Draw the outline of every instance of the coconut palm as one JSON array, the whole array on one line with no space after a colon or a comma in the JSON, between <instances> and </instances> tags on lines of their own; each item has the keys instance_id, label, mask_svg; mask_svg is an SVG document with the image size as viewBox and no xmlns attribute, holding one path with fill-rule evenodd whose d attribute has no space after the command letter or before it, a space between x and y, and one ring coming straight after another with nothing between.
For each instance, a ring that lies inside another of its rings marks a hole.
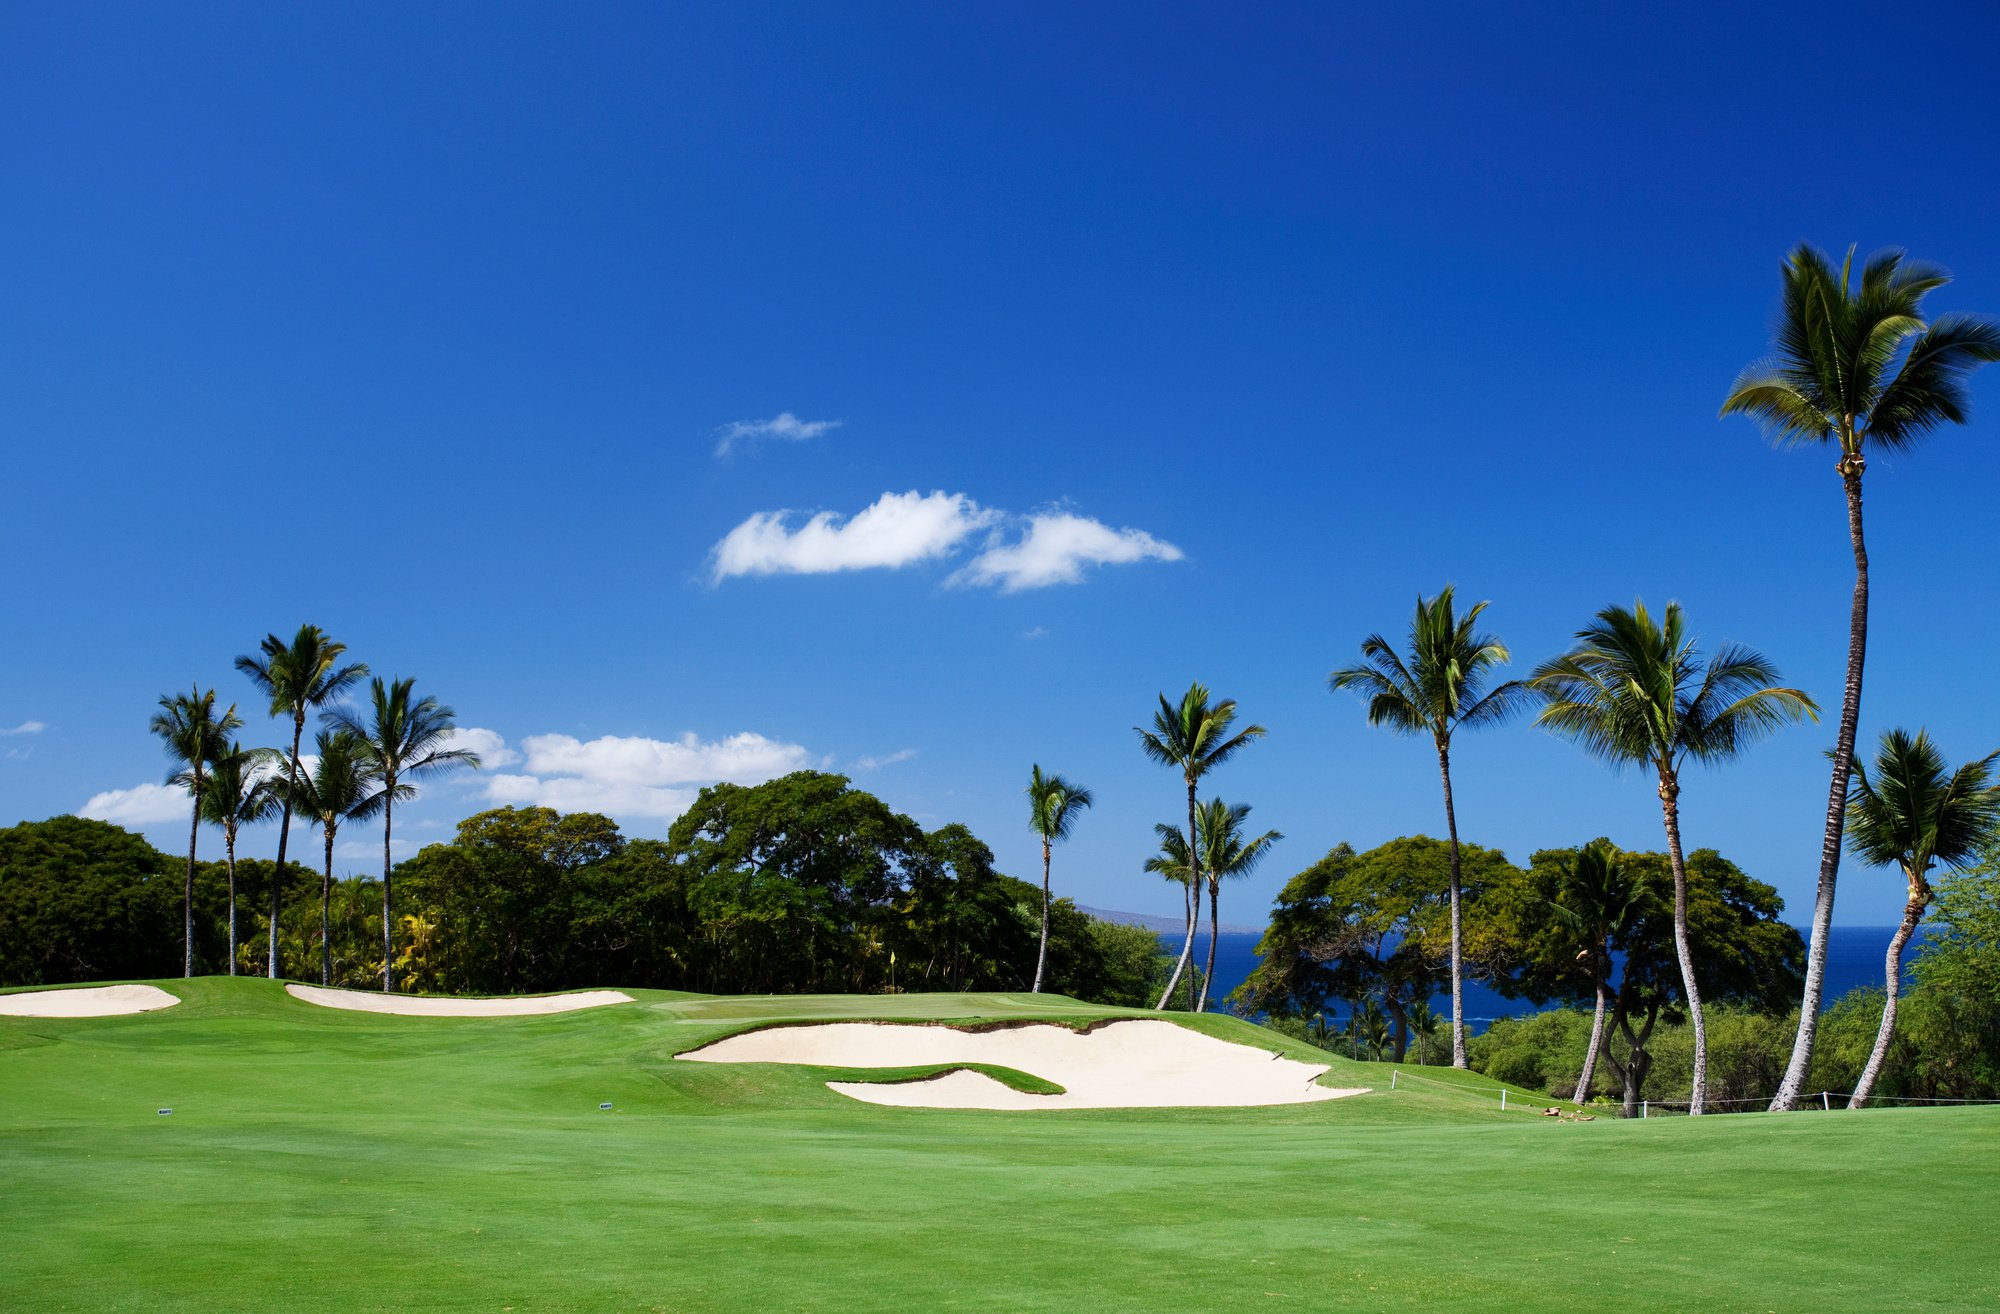
<instances>
[{"instance_id":1,"label":"coconut palm","mask_svg":"<svg viewBox=\"0 0 2000 1314\"><path fill-rule=\"evenodd\" d=\"M1638 872L1625 865L1618 850L1606 839L1596 839L1583 846L1561 872L1558 887L1550 903L1560 921L1568 925L1584 945L1577 957L1588 964L1595 991L1595 1007L1589 1043L1573 1102L1580 1105L1587 1100L1603 1041L1609 994L1612 940L1651 909L1653 894Z\"/></svg>"},{"instance_id":2,"label":"coconut palm","mask_svg":"<svg viewBox=\"0 0 2000 1314\"><path fill-rule=\"evenodd\" d=\"M1778 672L1764 656L1739 645L1724 645L1704 664L1678 603L1669 603L1658 622L1640 601L1632 609L1609 606L1576 635L1576 647L1536 669L1528 684L1546 700L1536 722L1617 768L1638 763L1654 771L1674 883L1674 932L1683 990L1695 1042L1690 1113L1703 1113L1706 1099L1706 1035L1687 920L1687 879L1679 824L1680 770L1689 758L1710 763L1734 758L1756 740L1789 723L1817 716L1817 704L1801 690L1777 686Z\"/></svg>"},{"instance_id":3,"label":"coconut palm","mask_svg":"<svg viewBox=\"0 0 2000 1314\"><path fill-rule=\"evenodd\" d=\"M1870 1098L1893 1035L1897 1014L1903 950L1933 896L1926 874L1938 864L1959 868L1974 860L2000 833L2000 786L1991 783L1998 752L1949 772L1943 757L1924 731L1891 730L1882 735L1873 775L1856 762L1847 818L1847 840L1855 855L1872 864L1900 866L1909 888L1904 914L1887 951L1885 966L1885 1003L1875 1043L1850 1100L1849 1108L1862 1108Z\"/></svg>"},{"instance_id":4,"label":"coconut palm","mask_svg":"<svg viewBox=\"0 0 2000 1314\"><path fill-rule=\"evenodd\" d=\"M1201 779L1248 744L1267 735L1265 727L1253 724L1232 736L1230 732L1236 717L1236 701L1228 698L1211 706L1209 690L1194 682L1176 706L1162 693L1151 731L1135 726L1143 751L1156 762L1181 770L1186 788L1187 836L1196 833L1197 790ZM1190 863L1186 883L1186 931L1182 952L1155 1009L1163 1009L1190 962L1199 912L1199 853L1189 852Z\"/></svg>"},{"instance_id":5,"label":"coconut palm","mask_svg":"<svg viewBox=\"0 0 2000 1314\"><path fill-rule=\"evenodd\" d=\"M1206 1011L1209 990L1213 978L1219 922L1219 889L1221 880L1246 875L1268 854L1272 845L1285 837L1273 829L1253 838L1245 835L1243 826L1251 809L1250 805L1230 805L1214 798L1199 806L1196 830L1200 852L1200 869L1210 897L1210 933L1200 1001L1196 1011Z\"/></svg>"},{"instance_id":6,"label":"coconut palm","mask_svg":"<svg viewBox=\"0 0 2000 1314\"><path fill-rule=\"evenodd\" d=\"M273 980L279 975L278 933L281 915L286 856L295 784L302 770L299 752L308 711L325 706L369 672L365 663L339 664L347 646L333 640L315 625L302 625L290 644L270 633L260 645L261 656L240 655L234 663L269 700L270 716L290 718L293 730L290 752L286 759L280 833L271 896L268 975Z\"/></svg>"},{"instance_id":7,"label":"coconut palm","mask_svg":"<svg viewBox=\"0 0 2000 1314\"><path fill-rule=\"evenodd\" d=\"M321 929L322 985L332 984L331 915L334 844L342 821L364 819L381 810L384 797L378 792L366 745L357 736L342 730L318 732L315 741L316 759L310 772L303 772L285 786L296 812L322 831L324 855Z\"/></svg>"},{"instance_id":8,"label":"coconut palm","mask_svg":"<svg viewBox=\"0 0 2000 1314\"><path fill-rule=\"evenodd\" d=\"M1044 978L1050 923L1050 873L1053 842L1067 839L1079 812L1092 806L1093 798L1088 789L1072 784L1059 775L1044 775L1037 763L1032 769L1027 792L1031 805L1030 827L1041 838L1044 870L1040 939L1033 991L1039 994Z\"/></svg>"},{"instance_id":9,"label":"coconut palm","mask_svg":"<svg viewBox=\"0 0 2000 1314\"><path fill-rule=\"evenodd\" d=\"M391 841L394 802L416 796L415 781L458 769L479 767L480 759L472 751L448 747L455 733L455 712L432 697L412 698L413 679L394 680L386 685L380 677L371 679L369 715L365 721L342 709L327 714L329 723L359 738L378 789L379 809L384 821L383 844L383 926L384 944L383 991L393 991L394 969Z\"/></svg>"},{"instance_id":10,"label":"coconut palm","mask_svg":"<svg viewBox=\"0 0 2000 1314\"><path fill-rule=\"evenodd\" d=\"M1924 297L1949 280L1944 271L1891 249L1868 258L1857 287L1852 281L1853 248L1837 273L1825 253L1800 243L1782 267L1782 304L1775 328L1774 355L1743 370L1722 406L1722 415L1745 414L1760 422L1777 442L1832 446L1837 449L1855 571L1844 695L1835 745L1801 1013L1792 1054L1771 1109L1794 1108L1810 1065L1820 1006L1865 662L1870 580L1863 527L1862 482L1869 451L1906 451L1930 430L1965 420L1968 404L1967 376L1980 365L2000 359L2000 322L1964 314L1945 314L1927 323L1921 314Z\"/></svg>"},{"instance_id":11,"label":"coconut palm","mask_svg":"<svg viewBox=\"0 0 2000 1314\"><path fill-rule=\"evenodd\" d=\"M1495 636L1477 632L1476 625L1488 602L1478 602L1461 617L1455 614L1453 587L1448 585L1433 600L1418 599L1411 626L1407 656L1400 655L1382 635L1370 635L1362 644L1363 663L1331 672L1330 690L1354 689L1367 699L1367 721L1405 735L1429 734L1437 753L1443 789L1449 845L1450 970L1452 1002L1452 1064L1460 1069L1467 1066L1464 1038L1460 852L1450 768L1451 742L1456 729L1485 727L1504 720L1521 706L1522 685L1513 681L1486 688L1494 670L1512 659L1508 648Z\"/></svg>"},{"instance_id":12,"label":"coconut palm","mask_svg":"<svg viewBox=\"0 0 2000 1314\"><path fill-rule=\"evenodd\" d=\"M1143 870L1156 874L1183 887L1184 897L1193 880L1187 835L1179 826L1169 823L1155 823L1154 830L1159 840L1159 851L1143 863ZM1176 985L1171 980L1157 1007L1164 1007ZM1189 1011L1193 1011L1193 1002L1190 998Z\"/></svg>"},{"instance_id":13,"label":"coconut palm","mask_svg":"<svg viewBox=\"0 0 2000 1314\"><path fill-rule=\"evenodd\" d=\"M1435 1036L1439 1021L1427 1000L1418 999L1405 1007L1411 1034L1415 1037L1417 1045L1417 1061L1419 1065L1428 1065L1430 1046Z\"/></svg>"},{"instance_id":14,"label":"coconut palm","mask_svg":"<svg viewBox=\"0 0 2000 1314\"><path fill-rule=\"evenodd\" d=\"M238 921L237 912L236 843L240 827L268 820L282 805L269 770L278 752L264 748L246 748L232 740L212 762L202 806L202 819L222 830L225 840L229 896L228 943L229 975L237 975Z\"/></svg>"},{"instance_id":15,"label":"coconut palm","mask_svg":"<svg viewBox=\"0 0 2000 1314\"><path fill-rule=\"evenodd\" d=\"M184 976L193 977L194 949L193 893L198 840L209 766L226 748L229 735L243 725L233 704L218 717L215 710L216 696L214 689L203 692L196 686L186 695L164 695L157 701L161 710L152 717L149 730L161 739L167 755L182 766L169 777L169 783L185 788L191 797L191 829L184 898Z\"/></svg>"}]
</instances>

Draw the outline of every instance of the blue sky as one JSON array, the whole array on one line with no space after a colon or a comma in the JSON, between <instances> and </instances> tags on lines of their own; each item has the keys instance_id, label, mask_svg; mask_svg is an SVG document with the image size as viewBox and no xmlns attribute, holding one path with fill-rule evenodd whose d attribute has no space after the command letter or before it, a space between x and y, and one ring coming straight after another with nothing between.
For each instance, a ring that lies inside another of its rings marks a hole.
<instances>
[{"instance_id":1,"label":"blue sky","mask_svg":"<svg viewBox=\"0 0 2000 1314\"><path fill-rule=\"evenodd\" d=\"M1170 912L1175 895L1139 869L1180 790L1133 742L1157 695L1200 679L1272 732L1213 781L1289 838L1227 901L1224 920L1254 922L1281 881L1342 838L1363 846L1443 825L1429 749L1373 730L1323 683L1372 629L1400 633L1416 595L1453 580L1531 666L1606 603L1681 599L1703 636L1752 643L1830 707L1839 701L1850 569L1838 482L1824 453L1779 451L1715 410L1735 371L1765 350L1780 258L1792 243L1902 245L1955 271L1931 307L2000 312L1999 185L1990 101L2000 20L1987 5L1938 3L1887 23L1880 8L1438 8L1026 6L17 6L0 15L0 425L8 474L0 535L0 824L96 806L173 849L187 832L144 791L166 768L144 725L158 695L199 680L252 712L252 738L278 742L230 659L309 619L455 707L495 760L410 807L398 832L421 844L496 800L599 807L649 835L704 781L824 764L930 824L966 821L1024 878L1038 865L1020 790L1034 761L1092 786L1099 801L1057 860L1057 887L1092 905ZM1925 723L1957 759L2000 748L2000 699L1946 662L2000 647L1986 582L2000 461L2000 372L1976 381L1974 424L1869 467L1875 610L1862 734ZM1652 790L1521 724L1462 740L1456 763L1462 833L1514 856L1604 833L1634 848L1660 844ZM1794 730L1686 786L1687 842L1722 849L1808 914L1825 793L1826 726ZM1847 863L1838 920L1891 921L1900 882ZM376 847L356 828L341 860L363 871Z\"/></svg>"}]
</instances>

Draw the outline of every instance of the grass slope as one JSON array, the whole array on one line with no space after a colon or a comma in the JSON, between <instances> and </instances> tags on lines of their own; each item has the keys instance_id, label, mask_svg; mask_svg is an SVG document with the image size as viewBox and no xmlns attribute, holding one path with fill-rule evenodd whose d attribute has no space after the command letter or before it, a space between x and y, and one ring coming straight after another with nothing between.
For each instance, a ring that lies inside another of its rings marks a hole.
<instances>
[{"instance_id":1,"label":"grass slope","mask_svg":"<svg viewBox=\"0 0 2000 1314\"><path fill-rule=\"evenodd\" d=\"M825 1090L826 1070L676 1063L671 1056L743 1028L795 1020L1093 1021L1132 1014L1048 997L997 995L727 999L634 990L639 1004L519 1020L402 1018L318 1009L254 979L159 982L187 1002L157 1014L97 1020L0 1019L0 1309L196 1311L1210 1310L1530 1310L1603 1306L1638 1311L1985 1310L2000 1306L2000 1268L1988 1236L1992 1202L2000 1196L2000 1115L1984 1109L1572 1124L1499 1109L1483 1078L1424 1070L1443 1084L1389 1092L1385 1066L1335 1060L1328 1083L1378 1087L1353 1099L1261 1110L962 1112L871 1107ZM1199 1030L1319 1061L1327 1057L1230 1018L1200 1017Z\"/></svg>"}]
</instances>

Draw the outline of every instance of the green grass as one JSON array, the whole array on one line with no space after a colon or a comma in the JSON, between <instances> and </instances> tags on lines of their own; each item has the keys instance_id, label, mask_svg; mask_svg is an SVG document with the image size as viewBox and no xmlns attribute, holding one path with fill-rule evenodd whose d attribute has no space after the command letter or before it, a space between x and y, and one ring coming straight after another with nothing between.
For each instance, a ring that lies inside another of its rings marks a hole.
<instances>
[{"instance_id":1,"label":"green grass","mask_svg":"<svg viewBox=\"0 0 2000 1314\"><path fill-rule=\"evenodd\" d=\"M944 1019L963 1025L1035 1019L1078 1025L1130 1013L1057 999L1002 995L725 999L635 990L640 1004L536 1019L423 1019L336 1012L294 1001L263 980L160 981L188 1002L160 1013L103 1020L0 1019L0 1309L184 1311L1269 1310L1970 1311L2000 1307L2000 1266L1989 1232L2000 1185L2000 1110L1962 1110L1567 1123L1536 1116L1526 1095L1504 1115L1483 1077L1423 1070L1446 1084L1388 1091L1386 1066L1335 1061L1328 1083L1378 1088L1354 1099L1262 1110L961 1112L871 1107L826 1090L827 1069L676 1063L671 1056L738 1030L787 1020ZM1230 1018L1200 1017L1199 1030L1319 1061L1326 1056Z\"/></svg>"}]
</instances>

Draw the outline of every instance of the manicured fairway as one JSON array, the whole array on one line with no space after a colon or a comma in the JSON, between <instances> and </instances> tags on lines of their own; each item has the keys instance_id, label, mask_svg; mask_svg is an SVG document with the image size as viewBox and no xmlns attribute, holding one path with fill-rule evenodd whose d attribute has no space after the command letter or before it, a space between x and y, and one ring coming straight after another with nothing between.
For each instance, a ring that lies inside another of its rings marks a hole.
<instances>
[{"instance_id":1,"label":"manicured fairway","mask_svg":"<svg viewBox=\"0 0 2000 1314\"><path fill-rule=\"evenodd\" d=\"M1586 1310L1651 1311L1990 1310L2000 1306L2000 1259L1991 1234L2000 1200L2000 1112L1981 1110L1561 1123L1440 1086L1389 1092L1387 1066L1336 1061L1328 1083L1384 1088L1352 1099L1258 1110L978 1113L872 1107L825 1090L829 1070L675 1063L671 1055L746 1026L794 1018L1093 1018L1120 1014L1042 996L721 999L634 990L638 1004L523 1019L430 1019L334 1012L291 999L264 980L160 981L187 1002L152 1015L86 1020L0 1018L0 1310L470 1310ZM1315 1057L1234 1019L1204 1018L1203 1031Z\"/></svg>"}]
</instances>

